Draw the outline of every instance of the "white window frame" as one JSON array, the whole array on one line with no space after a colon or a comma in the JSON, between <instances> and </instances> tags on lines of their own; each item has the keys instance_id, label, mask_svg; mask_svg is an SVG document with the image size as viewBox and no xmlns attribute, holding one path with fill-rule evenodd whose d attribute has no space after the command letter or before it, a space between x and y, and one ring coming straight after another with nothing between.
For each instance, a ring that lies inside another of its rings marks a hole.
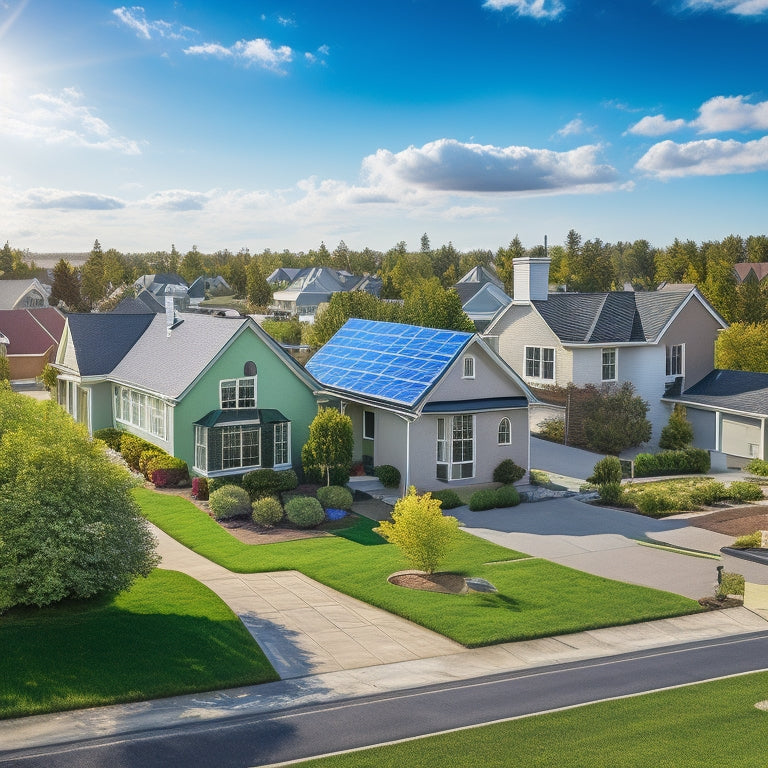
<instances>
[{"instance_id":1,"label":"white window frame","mask_svg":"<svg viewBox=\"0 0 768 768\"><path fill-rule=\"evenodd\" d=\"M666 345L666 376L679 376L684 375L685 367L685 343Z\"/></svg>"},{"instance_id":2,"label":"white window frame","mask_svg":"<svg viewBox=\"0 0 768 768\"><path fill-rule=\"evenodd\" d=\"M606 382L613 382L617 381L618 375L618 349L615 347L607 347L601 349L601 381ZM612 369L613 375L606 377L606 368ZM612 356L612 360L606 361L606 356L607 354Z\"/></svg>"},{"instance_id":3,"label":"white window frame","mask_svg":"<svg viewBox=\"0 0 768 768\"><path fill-rule=\"evenodd\" d=\"M132 426L162 440L167 440L168 424L168 406L160 398L125 387L115 385L113 395L114 421Z\"/></svg>"},{"instance_id":4,"label":"white window frame","mask_svg":"<svg viewBox=\"0 0 768 768\"><path fill-rule=\"evenodd\" d=\"M250 377L242 377L238 378L224 379L219 382L220 409L224 410L230 410L250 408L256 408L257 397L256 382L256 376ZM225 399L225 390L230 390L234 389L233 396L227 394ZM248 393L252 387L253 394L251 398Z\"/></svg>"},{"instance_id":5,"label":"white window frame","mask_svg":"<svg viewBox=\"0 0 768 768\"><path fill-rule=\"evenodd\" d=\"M463 358L462 378L467 379L475 379L475 360L474 356L468 355Z\"/></svg>"},{"instance_id":6,"label":"white window frame","mask_svg":"<svg viewBox=\"0 0 768 768\"><path fill-rule=\"evenodd\" d=\"M541 381L554 382L556 378L555 374L556 356L554 347L546 347L528 345L524 346L523 365L524 377L528 379L533 379ZM549 370L552 375L545 375Z\"/></svg>"},{"instance_id":7,"label":"white window frame","mask_svg":"<svg viewBox=\"0 0 768 768\"><path fill-rule=\"evenodd\" d=\"M200 425L195 425L195 468L199 470L207 473L208 469L208 428Z\"/></svg>"},{"instance_id":8,"label":"white window frame","mask_svg":"<svg viewBox=\"0 0 768 768\"><path fill-rule=\"evenodd\" d=\"M260 466L261 458L261 429L254 425L230 425L221 427L222 436L221 452L221 470L256 468ZM244 457L246 448L254 446L255 444L258 454L258 459L256 463L245 463ZM259 437L256 443L246 444L244 440L244 430L248 434L254 433ZM234 437L238 438L227 443L227 437ZM228 457L226 453L227 449L234 452Z\"/></svg>"},{"instance_id":9,"label":"white window frame","mask_svg":"<svg viewBox=\"0 0 768 768\"><path fill-rule=\"evenodd\" d=\"M449 480L469 479L475 477L476 445L476 427L474 414L458 414L452 417L437 417L436 448L436 479Z\"/></svg>"},{"instance_id":10,"label":"white window frame","mask_svg":"<svg viewBox=\"0 0 768 768\"><path fill-rule=\"evenodd\" d=\"M283 467L291 465L291 443L290 422L279 422L274 425L273 446L273 467ZM284 453L285 461L278 461L278 450Z\"/></svg>"},{"instance_id":11,"label":"white window frame","mask_svg":"<svg viewBox=\"0 0 768 768\"><path fill-rule=\"evenodd\" d=\"M497 435L499 445L507 445L511 444L511 422L509 418L503 417L499 423Z\"/></svg>"}]
</instances>

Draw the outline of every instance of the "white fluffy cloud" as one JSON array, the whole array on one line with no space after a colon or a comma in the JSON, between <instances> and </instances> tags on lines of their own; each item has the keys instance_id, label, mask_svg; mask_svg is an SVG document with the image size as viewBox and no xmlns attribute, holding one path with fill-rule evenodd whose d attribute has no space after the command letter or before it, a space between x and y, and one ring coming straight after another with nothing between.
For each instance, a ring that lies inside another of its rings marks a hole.
<instances>
[{"instance_id":1,"label":"white fluffy cloud","mask_svg":"<svg viewBox=\"0 0 768 768\"><path fill-rule=\"evenodd\" d=\"M143 39L149 40L156 37L178 40L185 39L188 34L195 30L175 23L162 20L147 20L144 7L139 6L115 8L112 12L116 18Z\"/></svg>"},{"instance_id":2,"label":"white fluffy cloud","mask_svg":"<svg viewBox=\"0 0 768 768\"><path fill-rule=\"evenodd\" d=\"M721 11L737 15L746 16L759 16L765 14L768 10L768 0L685 0L684 7L695 10L708 10Z\"/></svg>"},{"instance_id":3,"label":"white fluffy cloud","mask_svg":"<svg viewBox=\"0 0 768 768\"><path fill-rule=\"evenodd\" d=\"M645 136L657 136L674 132L683 128L688 124L683 119L669 120L662 115L655 115L653 116L646 116L629 128L627 132L633 134Z\"/></svg>"},{"instance_id":4,"label":"white fluffy cloud","mask_svg":"<svg viewBox=\"0 0 768 768\"><path fill-rule=\"evenodd\" d=\"M190 55L209 55L221 58L231 57L242 61L248 64L253 64L268 70L283 74L285 73L283 65L289 63L293 60L294 52L289 46L282 46L274 47L270 40L263 38L257 38L252 40L242 40L229 47L225 47L215 43L209 43L185 48L184 53Z\"/></svg>"},{"instance_id":5,"label":"white fluffy cloud","mask_svg":"<svg viewBox=\"0 0 768 768\"><path fill-rule=\"evenodd\" d=\"M514 10L518 15L542 19L554 19L561 15L565 8L564 4L559 0L485 0L484 7L499 11L509 9Z\"/></svg>"},{"instance_id":6,"label":"white fluffy cloud","mask_svg":"<svg viewBox=\"0 0 768 768\"><path fill-rule=\"evenodd\" d=\"M768 136L758 140L743 142L732 140L707 139L680 144L667 140L654 145L636 164L636 169L661 179L692 176L706 176L749 173L768 169Z\"/></svg>"},{"instance_id":7,"label":"white fluffy cloud","mask_svg":"<svg viewBox=\"0 0 768 768\"><path fill-rule=\"evenodd\" d=\"M142 205L152 208L170 211L199 211L204 209L208 201L208 195L201 193L185 190L174 189L156 192L149 195L142 201Z\"/></svg>"},{"instance_id":8,"label":"white fluffy cloud","mask_svg":"<svg viewBox=\"0 0 768 768\"><path fill-rule=\"evenodd\" d=\"M42 188L28 190L19 198L18 203L20 207L33 209L86 210L99 211L120 209L125 207L124 203L118 199L113 197L91 193Z\"/></svg>"},{"instance_id":9,"label":"white fluffy cloud","mask_svg":"<svg viewBox=\"0 0 768 768\"><path fill-rule=\"evenodd\" d=\"M5 99L0 103L0 134L49 145L64 145L111 151L132 155L142 154L138 142L116 134L106 122L95 114L93 108L82 104L83 94L75 88L67 88L55 94L50 93L24 94L14 88L14 84L6 80L4 90Z\"/></svg>"},{"instance_id":10,"label":"white fluffy cloud","mask_svg":"<svg viewBox=\"0 0 768 768\"><path fill-rule=\"evenodd\" d=\"M503 192L510 193L576 191L589 187L610 185L616 181L618 175L614 167L596 162L600 146L588 145L566 152L515 146L503 147L463 143L450 139L441 139L427 144L420 148L412 147L397 153L381 149L363 160L363 170L371 185L387 188L409 186L433 191L483 193Z\"/></svg>"}]
</instances>

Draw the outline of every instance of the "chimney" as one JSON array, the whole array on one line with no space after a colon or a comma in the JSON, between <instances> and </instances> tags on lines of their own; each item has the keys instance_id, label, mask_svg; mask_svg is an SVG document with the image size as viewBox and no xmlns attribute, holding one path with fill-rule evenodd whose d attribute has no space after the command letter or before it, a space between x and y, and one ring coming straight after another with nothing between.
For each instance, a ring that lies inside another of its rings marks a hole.
<instances>
[{"instance_id":1,"label":"chimney","mask_svg":"<svg viewBox=\"0 0 768 768\"><path fill-rule=\"evenodd\" d=\"M537 300L546 302L548 293L550 258L519 257L513 260L514 281L513 290L513 301L523 303L529 303Z\"/></svg>"},{"instance_id":2,"label":"chimney","mask_svg":"<svg viewBox=\"0 0 768 768\"><path fill-rule=\"evenodd\" d=\"M174 298L170 292L166 292L165 297L165 305L166 323L167 335L170 336L172 327L173 327L175 321Z\"/></svg>"}]
</instances>

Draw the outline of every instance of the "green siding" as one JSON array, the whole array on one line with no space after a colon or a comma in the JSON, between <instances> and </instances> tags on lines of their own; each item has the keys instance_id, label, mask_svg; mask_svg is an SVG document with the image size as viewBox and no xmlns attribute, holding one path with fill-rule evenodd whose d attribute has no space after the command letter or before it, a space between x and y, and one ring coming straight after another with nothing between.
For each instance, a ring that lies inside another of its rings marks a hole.
<instances>
[{"instance_id":1,"label":"green siding","mask_svg":"<svg viewBox=\"0 0 768 768\"><path fill-rule=\"evenodd\" d=\"M174 410L174 454L188 463L190 470L194 465L194 422L212 410L219 408L219 382L223 379L240 378L244 377L244 366L247 361L253 361L257 367L257 408L271 408L279 410L291 423L291 457L294 465L300 465L301 449L308 437L309 425L317 411L317 404L312 391L288 366L285 362L250 329L246 328L202 376ZM267 453L267 447L262 442L262 452ZM271 456L271 445L268 449Z\"/></svg>"}]
</instances>

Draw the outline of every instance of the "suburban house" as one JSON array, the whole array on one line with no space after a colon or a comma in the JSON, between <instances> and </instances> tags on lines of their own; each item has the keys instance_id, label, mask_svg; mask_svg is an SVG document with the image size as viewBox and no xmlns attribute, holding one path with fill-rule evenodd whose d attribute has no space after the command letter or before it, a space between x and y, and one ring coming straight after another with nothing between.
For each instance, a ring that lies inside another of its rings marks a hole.
<instances>
[{"instance_id":1,"label":"suburban house","mask_svg":"<svg viewBox=\"0 0 768 768\"><path fill-rule=\"evenodd\" d=\"M275 312L298 316L300 320L312 322L319 305L328 302L334 293L346 291L363 290L375 296L379 295L382 285L381 279L372 275L356 276L344 271L323 267L314 267L301 270L285 290L274 291L271 309Z\"/></svg>"},{"instance_id":2,"label":"suburban house","mask_svg":"<svg viewBox=\"0 0 768 768\"><path fill-rule=\"evenodd\" d=\"M548 293L549 258L519 258L514 260L514 300L496 316L486 330L485 337L528 385L538 390L549 385L565 386L571 382L576 386L633 383L636 393L649 403L648 417L653 427L652 443L657 441L662 427L666 424L672 407L661 398L683 391L713 370L715 338L726 323L695 287L677 290L671 285L662 291L646 292L621 291L598 293ZM533 414L532 426L551 413L540 410Z\"/></svg>"},{"instance_id":3,"label":"suburban house","mask_svg":"<svg viewBox=\"0 0 768 768\"><path fill-rule=\"evenodd\" d=\"M47 306L43 308L0 310L0 355L4 355L8 358L11 381L30 381L41 375L46 364L54 362L65 323L65 317L58 309Z\"/></svg>"},{"instance_id":4,"label":"suburban house","mask_svg":"<svg viewBox=\"0 0 768 768\"><path fill-rule=\"evenodd\" d=\"M478 266L471 270L452 287L459 295L462 305L462 309L475 324L477 331L482 333L501 309L513 300L505 293L502 281L483 266Z\"/></svg>"},{"instance_id":5,"label":"suburban house","mask_svg":"<svg viewBox=\"0 0 768 768\"><path fill-rule=\"evenodd\" d=\"M265 279L270 286L274 286L283 284L288 285L296 279L303 270L299 268L278 267Z\"/></svg>"},{"instance_id":6,"label":"suburban house","mask_svg":"<svg viewBox=\"0 0 768 768\"><path fill-rule=\"evenodd\" d=\"M401 490L413 485L428 491L460 484L491 482L494 468L504 459L511 459L523 469L529 470L528 404L535 399L522 379L476 334L351 318L307 363L307 370L316 378L329 405L337 405L352 419L355 442L355 456L369 466L389 464L401 471Z\"/></svg>"},{"instance_id":7,"label":"suburban house","mask_svg":"<svg viewBox=\"0 0 768 768\"><path fill-rule=\"evenodd\" d=\"M178 316L170 310L165 314L69 314L55 365L59 370L57 401L92 432L105 427L117 427L136 434L187 462L192 473L209 477L237 474L259 467L286 468L299 461L301 448L308 438L308 428L318 409L314 393L317 383L250 318L229 319L193 314Z\"/></svg>"},{"instance_id":8,"label":"suburban house","mask_svg":"<svg viewBox=\"0 0 768 768\"><path fill-rule=\"evenodd\" d=\"M157 314L165 312L164 297L158 298L146 289L142 289L133 297L127 297L121 300L112 311L113 313L124 314L142 314L153 313Z\"/></svg>"},{"instance_id":9,"label":"suburban house","mask_svg":"<svg viewBox=\"0 0 768 768\"><path fill-rule=\"evenodd\" d=\"M50 294L50 287L43 284L36 278L23 279L0 280L0 309L15 309L40 308L49 306L48 298Z\"/></svg>"},{"instance_id":10,"label":"suburban house","mask_svg":"<svg viewBox=\"0 0 768 768\"><path fill-rule=\"evenodd\" d=\"M753 457L764 460L768 457L766 422L768 418L768 373L715 369L683 392L663 398L670 405L679 403L685 406L687 418L694 428L694 446L725 454L726 462L729 466L742 466Z\"/></svg>"},{"instance_id":11,"label":"suburban house","mask_svg":"<svg viewBox=\"0 0 768 768\"><path fill-rule=\"evenodd\" d=\"M741 262L734 264L734 271L737 283L740 284L751 280L760 283L768 276L768 263L764 262Z\"/></svg>"}]
</instances>

